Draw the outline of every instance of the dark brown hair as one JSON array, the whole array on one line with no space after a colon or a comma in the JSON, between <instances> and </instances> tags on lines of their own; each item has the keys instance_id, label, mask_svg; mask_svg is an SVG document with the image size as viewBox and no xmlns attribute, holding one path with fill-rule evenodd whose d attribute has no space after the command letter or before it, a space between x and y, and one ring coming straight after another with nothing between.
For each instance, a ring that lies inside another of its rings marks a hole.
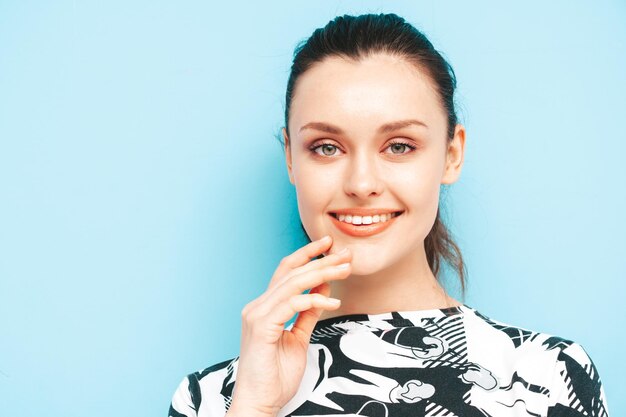
<instances>
[{"instance_id":1,"label":"dark brown hair","mask_svg":"<svg viewBox=\"0 0 626 417\"><path fill-rule=\"evenodd\" d=\"M433 46L426 36L398 15L392 13L386 14L366 14L355 16L348 15L338 16L324 27L316 29L309 38L301 42L296 46L286 90L284 121L288 137L291 137L288 129L289 113L297 79L312 66L331 56L349 58L357 61L370 55L378 53L384 53L400 57L413 64L428 76L434 85L442 107L447 115L447 140L452 141L457 121L454 103L454 92L456 88L456 78L452 67ZM437 279L441 279L440 269L444 262L452 266L459 277L464 299L466 287L465 283L466 277L465 266L461 252L441 218L439 207L435 221L424 243L426 255L430 267ZM276 136L285 149L281 134ZM301 222L302 231L308 236Z\"/></svg>"}]
</instances>

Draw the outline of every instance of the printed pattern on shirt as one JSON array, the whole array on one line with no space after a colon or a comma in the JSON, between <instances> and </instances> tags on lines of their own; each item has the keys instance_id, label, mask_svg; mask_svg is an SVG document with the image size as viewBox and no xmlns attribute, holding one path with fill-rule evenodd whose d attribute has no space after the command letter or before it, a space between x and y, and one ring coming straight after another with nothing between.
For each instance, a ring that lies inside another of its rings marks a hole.
<instances>
[{"instance_id":1,"label":"printed pattern on shirt","mask_svg":"<svg viewBox=\"0 0 626 417\"><path fill-rule=\"evenodd\" d=\"M607 403L599 374L592 360L582 346L570 340L510 325L494 320L464 304L460 306L436 310L393 312L375 315L357 314L335 317L318 322L311 336L304 376L296 394L279 412L278 417L351 415L376 417L413 416L503 417L508 416L577 416L608 417ZM224 417L231 404L238 362L237 357L188 375L182 380L172 399L169 417Z\"/></svg>"}]
</instances>

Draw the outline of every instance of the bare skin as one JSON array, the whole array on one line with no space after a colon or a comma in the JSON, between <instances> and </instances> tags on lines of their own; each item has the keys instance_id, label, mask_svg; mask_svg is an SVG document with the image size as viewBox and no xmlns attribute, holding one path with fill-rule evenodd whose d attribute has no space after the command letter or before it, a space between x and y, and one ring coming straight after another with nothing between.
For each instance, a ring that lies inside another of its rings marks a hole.
<instances>
[{"instance_id":1,"label":"bare skin","mask_svg":"<svg viewBox=\"0 0 626 417\"><path fill-rule=\"evenodd\" d=\"M292 138L282 129L286 147L286 162L291 183L296 187L300 214L304 226L312 240L329 233L335 241L330 254L348 246L354 257L350 279L331 283L331 295L342 300L340 309L324 312L320 319L355 313L374 314L391 311L417 310L459 306L460 302L448 296L429 268L423 244L436 216L440 185L454 183L460 175L464 156L465 130L461 123L456 126L453 141L446 141L446 116L429 78L401 59L382 54L359 62L333 57L307 71L298 81L297 90L292 103L289 128ZM405 210L394 225L382 233L368 237L348 237L333 225L328 213L334 209L352 207L390 207ZM417 118L429 127L413 125L390 133L378 134L377 129L385 122ZM338 127L345 133L335 134L313 129L301 129L306 123L321 121ZM390 148L391 140L401 140L419 147L412 151L397 144L395 155ZM309 146L326 143L326 155L323 146L312 153Z\"/></svg>"},{"instance_id":2,"label":"bare skin","mask_svg":"<svg viewBox=\"0 0 626 417\"><path fill-rule=\"evenodd\" d=\"M463 158L465 131L462 125L456 125L453 141L446 141L446 118L430 80L409 63L387 55L377 55L358 62L330 58L309 68L298 80L291 109L289 128L293 138L283 128L288 174L296 189L301 220L312 242L284 258L274 273L266 291L242 309L242 337L235 388L228 416L274 416L296 394L304 373L310 337L316 323L321 319L347 314L430 309L457 306L462 304L447 295L428 267L423 242L432 227L437 212L440 184L455 182L460 174ZM387 208L402 212L385 230L373 235L355 237L339 229L329 214L334 209ZM413 124L385 133L378 132L382 124L415 118L427 126ZM340 129L342 133L303 128L312 122L322 122ZM297 313L297 317L291 330L285 330L283 325ZM341 303L330 304L330 294ZM310 260L322 254L326 256Z\"/></svg>"},{"instance_id":3,"label":"bare skin","mask_svg":"<svg viewBox=\"0 0 626 417\"><path fill-rule=\"evenodd\" d=\"M329 281L346 279L350 273L351 254L349 250L311 261L315 257L328 250L332 244L332 237L312 242L284 258L273 275L266 292L246 305L242 311L242 324L241 345L236 382L231 405L227 414L229 417L238 416L255 417L275 416L283 405L287 403L297 392L305 370L307 352L312 331L322 311L335 309L340 305L329 302ZM284 330L284 324L298 312L297 318L291 330ZM312 289L308 294L300 294L307 289Z\"/></svg>"}]
</instances>

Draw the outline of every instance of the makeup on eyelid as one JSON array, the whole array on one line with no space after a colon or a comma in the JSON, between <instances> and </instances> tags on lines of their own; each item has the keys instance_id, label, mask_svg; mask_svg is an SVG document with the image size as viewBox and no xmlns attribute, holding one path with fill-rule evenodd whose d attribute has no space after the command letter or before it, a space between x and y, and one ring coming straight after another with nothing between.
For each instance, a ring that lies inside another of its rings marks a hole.
<instances>
[{"instance_id":1,"label":"makeup on eyelid","mask_svg":"<svg viewBox=\"0 0 626 417\"><path fill-rule=\"evenodd\" d=\"M395 145L400 145L404 146L404 149L408 149L410 150L407 152L396 153L392 152L390 153L394 155L399 155L408 154L412 152L418 148L417 146L407 142L403 141L391 141L385 149L390 148ZM340 149L338 146L332 143L324 142L320 143L314 142L314 144L308 147L309 151L321 156L326 156L330 157L335 155L324 155L317 152L317 150L325 146L331 146L336 149Z\"/></svg>"}]
</instances>

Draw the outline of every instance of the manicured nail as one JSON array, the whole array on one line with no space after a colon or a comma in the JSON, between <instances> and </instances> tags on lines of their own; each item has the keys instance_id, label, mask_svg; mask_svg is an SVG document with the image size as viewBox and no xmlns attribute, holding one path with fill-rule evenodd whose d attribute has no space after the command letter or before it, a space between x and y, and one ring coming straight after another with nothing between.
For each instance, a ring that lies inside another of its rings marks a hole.
<instances>
[{"instance_id":1,"label":"manicured nail","mask_svg":"<svg viewBox=\"0 0 626 417\"><path fill-rule=\"evenodd\" d=\"M337 265L336 268L340 269L344 269L348 268L350 264L348 263L344 263Z\"/></svg>"},{"instance_id":2,"label":"manicured nail","mask_svg":"<svg viewBox=\"0 0 626 417\"><path fill-rule=\"evenodd\" d=\"M340 303L340 300L335 298L328 297L327 300L330 303L336 305Z\"/></svg>"},{"instance_id":3,"label":"manicured nail","mask_svg":"<svg viewBox=\"0 0 626 417\"><path fill-rule=\"evenodd\" d=\"M324 237L320 239L320 241L325 242L329 240L331 238L329 237L331 236L328 235L324 236Z\"/></svg>"}]
</instances>

